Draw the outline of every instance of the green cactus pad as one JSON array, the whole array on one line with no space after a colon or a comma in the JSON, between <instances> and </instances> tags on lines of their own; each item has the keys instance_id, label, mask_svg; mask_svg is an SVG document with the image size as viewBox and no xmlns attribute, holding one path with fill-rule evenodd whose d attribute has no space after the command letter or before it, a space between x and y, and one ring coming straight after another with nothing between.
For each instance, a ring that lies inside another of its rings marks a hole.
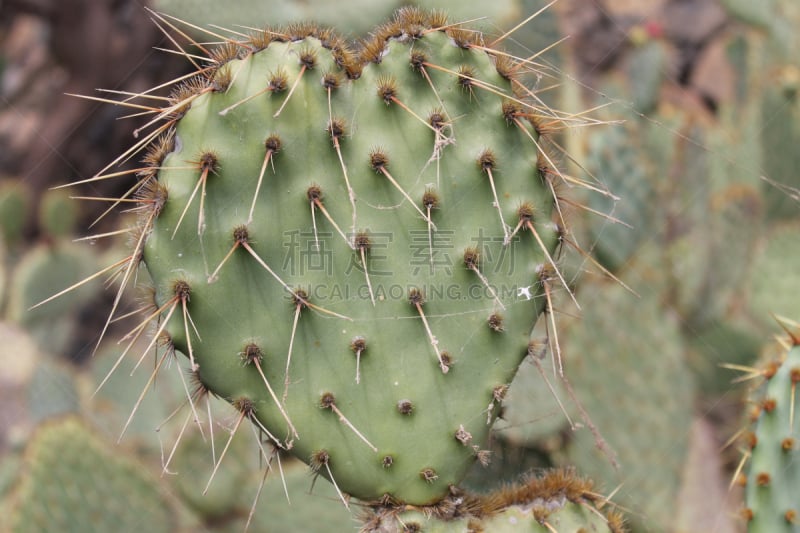
<instances>
[{"instance_id":1,"label":"green cactus pad","mask_svg":"<svg viewBox=\"0 0 800 533\"><path fill-rule=\"evenodd\" d=\"M749 520L748 531L752 533L775 533L800 531L800 503L797 498L800 485L800 430L796 418L800 405L797 390L800 379L800 347L795 338L795 344L788 352L775 373L768 379L760 405L760 413L756 425L747 476L745 494L746 516Z\"/></svg>"},{"instance_id":2,"label":"green cactus pad","mask_svg":"<svg viewBox=\"0 0 800 533\"><path fill-rule=\"evenodd\" d=\"M76 233L77 225L80 214L79 209L79 205L74 199L70 198L70 194L66 190L60 189L49 190L43 194L39 207L39 225L42 232L50 238L68 238L72 236Z\"/></svg>"},{"instance_id":3,"label":"green cactus pad","mask_svg":"<svg viewBox=\"0 0 800 533\"><path fill-rule=\"evenodd\" d=\"M37 340L45 353L59 355L65 353L67 345L73 341L78 321L77 311L99 293L102 285L98 280L93 280L40 307L34 306L94 272L96 265L93 255L86 252L89 247L69 242L61 242L54 245L40 244L30 248L21 258L11 274L11 283L8 297L7 316L29 330Z\"/></svg>"},{"instance_id":4,"label":"green cactus pad","mask_svg":"<svg viewBox=\"0 0 800 533\"><path fill-rule=\"evenodd\" d=\"M33 204L31 188L23 181L0 176L0 233L9 247L15 246L22 238L25 224Z\"/></svg>"},{"instance_id":5,"label":"green cactus pad","mask_svg":"<svg viewBox=\"0 0 800 533\"><path fill-rule=\"evenodd\" d=\"M615 469L610 460L598 447L594 436L587 429L577 432L568 451L568 462L607 487L622 486L616 498L621 505L634 511L632 519L642 515L650 528L668 531L675 517L673 511L680 487L681 468L687 457L695 389L691 372L683 360L683 347L677 320L661 312L658 292L648 293L638 298L616 285L584 285L581 299L587 309L582 320L567 332L564 351L567 359L566 372L578 396L618 459L619 467ZM624 279L635 279L636 273L623 274ZM620 326L619 317L626 317L625 327Z\"/></svg>"},{"instance_id":6,"label":"green cactus pad","mask_svg":"<svg viewBox=\"0 0 800 533\"><path fill-rule=\"evenodd\" d=\"M438 501L461 479L480 453L511 381L526 354L531 330L546 304L545 293L564 280L551 259L561 231L551 220L559 176L541 145L540 129L557 128L561 118L548 108L526 102L530 94L517 75L526 68L503 53L485 48L478 34L457 26L446 26L443 16L405 8L354 52L330 31L303 24L260 33L213 53L212 67L177 89L164 113L167 122L139 146L151 145L137 197L144 207L130 261L143 260L155 287L154 307L145 313L157 324L157 335L188 357L199 396L208 393L224 398L272 440L306 462L345 493L366 501L392 500L422 505Z\"/></svg>"},{"instance_id":7,"label":"green cactus pad","mask_svg":"<svg viewBox=\"0 0 800 533\"><path fill-rule=\"evenodd\" d=\"M454 494L435 507L403 510L393 509L374 509L365 516L362 533L380 533L393 531L428 533L485 532L510 533L515 532L548 533L554 531L561 533L601 532L622 533L624 529L622 518L616 513L604 514L595 507L596 493L591 492L591 481L577 477L571 470L552 470L539 477L532 476L525 482L500 489L496 492L481 496L460 493Z\"/></svg>"},{"instance_id":8,"label":"green cactus pad","mask_svg":"<svg viewBox=\"0 0 800 533\"><path fill-rule=\"evenodd\" d=\"M763 236L750 273L749 288L749 304L751 315L762 322L766 328L771 319L768 317L777 315L789 317L800 316L800 304L795 296L797 288L797 277L792 270L798 255L797 244L800 237L800 222L778 224Z\"/></svg>"},{"instance_id":9,"label":"green cactus pad","mask_svg":"<svg viewBox=\"0 0 800 533\"><path fill-rule=\"evenodd\" d=\"M249 531L263 531L312 532L322 530L334 533L354 533L356 529L356 522L351 512L343 506L334 488L330 483L316 482L314 477L309 475L307 465L284 456L280 469L276 460L272 460L272 470L269 474L251 520ZM236 533L245 530L246 517L232 523L226 531ZM247 504L251 503L252 493L249 493ZM259 480L264 473L258 472Z\"/></svg>"},{"instance_id":10,"label":"green cactus pad","mask_svg":"<svg viewBox=\"0 0 800 533\"><path fill-rule=\"evenodd\" d=\"M202 435L196 430L184 437L179 444L174 461L169 465L169 470L175 473L174 482L180 493L183 501L207 522L212 522L240 513L242 509L246 508L252 498L250 491L251 458L250 434L242 432L234 437L225 462L225 468L218 470L205 495L203 489L213 468L210 435ZM223 450L228 436L227 432L216 431L214 437L216 450Z\"/></svg>"},{"instance_id":11,"label":"green cactus pad","mask_svg":"<svg viewBox=\"0 0 800 533\"><path fill-rule=\"evenodd\" d=\"M165 497L139 464L110 443L98 438L80 419L70 417L43 424L28 445L21 477L10 504L10 531L14 533L111 531L128 532L146 530L152 532L171 532L174 527L170 505Z\"/></svg>"}]
</instances>

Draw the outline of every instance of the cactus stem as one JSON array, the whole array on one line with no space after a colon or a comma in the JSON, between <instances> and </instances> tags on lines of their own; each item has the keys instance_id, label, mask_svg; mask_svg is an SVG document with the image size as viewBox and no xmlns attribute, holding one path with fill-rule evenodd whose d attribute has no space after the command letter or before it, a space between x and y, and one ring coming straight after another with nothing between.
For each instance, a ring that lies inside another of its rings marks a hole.
<instances>
[{"instance_id":1,"label":"cactus stem","mask_svg":"<svg viewBox=\"0 0 800 533\"><path fill-rule=\"evenodd\" d=\"M378 450L354 425L348 420L337 406L335 402L335 397L331 392L326 392L321 396L320 405L323 409L329 409L335 413L338 417L340 422L344 424L351 430L366 444L377 454Z\"/></svg>"},{"instance_id":2,"label":"cactus stem","mask_svg":"<svg viewBox=\"0 0 800 533\"><path fill-rule=\"evenodd\" d=\"M409 300L412 305L414 305L422 321L429 340L433 348L441 369L444 374L448 373L449 369L449 365L443 358L442 353L439 349L438 344L438 340L433 334L423 310L422 307L424 303L424 295L417 289L415 288L410 290L409 295Z\"/></svg>"},{"instance_id":3,"label":"cactus stem","mask_svg":"<svg viewBox=\"0 0 800 533\"><path fill-rule=\"evenodd\" d=\"M312 184L307 191L307 196L310 202L313 228L315 237L315 243L318 250L319 246L317 232L315 212L315 208L320 210L325 217L339 234L345 241L350 249L354 249L353 245L341 229L327 210L322 201L322 192L319 186Z\"/></svg>"},{"instance_id":4,"label":"cactus stem","mask_svg":"<svg viewBox=\"0 0 800 533\"><path fill-rule=\"evenodd\" d=\"M435 230L436 226L430 218L415 204L408 194L388 171L387 167L388 163L388 159L385 153L379 149L373 149L370 153L370 162L373 169L377 172L379 172L385 176L390 182L406 199L428 223Z\"/></svg>"},{"instance_id":5,"label":"cactus stem","mask_svg":"<svg viewBox=\"0 0 800 533\"><path fill-rule=\"evenodd\" d=\"M263 353L261 349L258 345L251 343L246 346L241 354L242 358L246 364L253 364L256 368L269 393L276 405L279 411L286 422L293 438L299 439L298 434L291 420L285 410L282 403L278 399L274 391L264 373L261 364L263 357ZM288 363L287 365L287 388L284 394L283 401L285 405L285 399L288 392ZM292 448L292 441L286 441L285 444L286 449Z\"/></svg>"},{"instance_id":6,"label":"cactus stem","mask_svg":"<svg viewBox=\"0 0 800 533\"><path fill-rule=\"evenodd\" d=\"M258 196L263 180L267 165L271 163L273 172L275 172L273 155L282 148L280 138L276 135L271 135L265 142L266 153L262 164L248 217L248 225L252 222Z\"/></svg>"},{"instance_id":7,"label":"cactus stem","mask_svg":"<svg viewBox=\"0 0 800 533\"><path fill-rule=\"evenodd\" d=\"M350 509L347 499L338 486L332 474L329 464L330 460L330 456L326 450L321 450L312 454L310 463L313 471L316 473L312 483L311 491L319 473L319 469L324 466L333 485L339 497L347 510Z\"/></svg>"},{"instance_id":8,"label":"cactus stem","mask_svg":"<svg viewBox=\"0 0 800 533\"><path fill-rule=\"evenodd\" d=\"M479 251L475 248L467 248L464 253L464 262L466 267L477 275L486 289L501 309L505 310L506 309L504 305L497 295L494 289L492 288L484 274L480 271L479 264L480 260Z\"/></svg>"}]
</instances>

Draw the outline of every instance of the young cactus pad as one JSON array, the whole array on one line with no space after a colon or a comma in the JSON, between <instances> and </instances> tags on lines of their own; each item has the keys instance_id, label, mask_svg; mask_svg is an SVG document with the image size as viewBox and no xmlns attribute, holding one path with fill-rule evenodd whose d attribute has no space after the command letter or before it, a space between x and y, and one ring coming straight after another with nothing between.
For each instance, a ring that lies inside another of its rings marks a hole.
<instances>
[{"instance_id":1,"label":"young cactus pad","mask_svg":"<svg viewBox=\"0 0 800 533\"><path fill-rule=\"evenodd\" d=\"M153 109L158 125L122 158L148 149L134 196L142 207L133 252L124 262L123 288L143 261L153 281L154 306L132 336L138 338L147 322L155 324L157 344L169 347L157 358L155 374L175 349L187 356L196 389L193 402L211 392L237 408L233 431L247 418L277 447L291 451L345 494L364 500L430 504L444 497L478 458L516 369L527 353L531 329L562 276L552 258L565 222L553 223L557 187L564 178L543 149L541 131L562 126L562 117L542 104L523 80L531 65L488 47L480 34L446 22L443 15L406 8L354 50L330 30L299 24L227 39L190 80L178 85L166 107Z\"/></svg>"}]
</instances>

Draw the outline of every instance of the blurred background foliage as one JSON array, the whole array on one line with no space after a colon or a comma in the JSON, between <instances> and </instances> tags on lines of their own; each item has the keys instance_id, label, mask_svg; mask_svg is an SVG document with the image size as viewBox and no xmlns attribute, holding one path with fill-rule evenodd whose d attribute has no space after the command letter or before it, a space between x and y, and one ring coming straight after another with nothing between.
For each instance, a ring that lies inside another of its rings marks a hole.
<instances>
[{"instance_id":1,"label":"blurred background foliage","mask_svg":"<svg viewBox=\"0 0 800 533\"><path fill-rule=\"evenodd\" d=\"M606 183L619 200L570 189L576 223L569 238L591 254L593 261L567 247L561 257L583 308L579 312L562 293L555 304L566 373L573 390L613 452L600 449L566 388L550 371L550 353L542 367L524 365L511 388L504 418L494 434L491 466L471 472L466 483L478 491L515 479L532 469L575 463L628 511L633 531L739 532L740 488L728 486L740 456L739 444L725 444L746 423L747 387L733 382L740 374L721 365L753 365L777 329L772 314L800 319L800 171L800 6L793 0L563 0L518 30L505 42L511 51L525 58L568 35L567 41L537 58L544 72L536 88L546 103L577 113L590 108L610 125L559 134L558 141L573 157L560 157L563 168L573 175ZM143 118L121 120L123 109L65 95L69 93L104 96L97 88L139 92L186 72L182 58L155 50L171 46L138 0L0 0L0 406L0 529L80 531L144 527L167 531L241 531L263 472L251 442L236 442L208 496L198 495L213 466L207 444L196 431L184 439L167 468L162 467L183 424L170 418L186 387L178 371L147 395L120 445L116 439L147 378L147 363L130 377L136 357L128 357L99 393L93 394L125 347L115 342L127 328L114 322L105 342L92 354L115 294L113 276L102 276L34 311L30 306L126 256L125 243L103 238L76 240L84 235L114 232L132 221L127 217L98 218L109 204L73 201L74 194L112 197L125 191L125 183L100 182L76 189L50 188L91 176L134 142L130 134ZM336 27L354 39L401 5L397 1L253 0L155 0L151 6L202 27L254 27L310 18ZM340 531L357 527L326 482L315 483L302 465L284 462L286 496L278 472L272 472L254 518L254 531ZM491 35L499 35L547 4L541 0L496 0L490 3L419 0L419 6L446 8L452 20L468 20ZM80 498L48 487L61 479L80 487ZM593 260L625 282L635 294L603 275ZM233 417L221 404L208 406L225 420ZM126 512L110 504L122 498L131 503ZM136 309L136 295L128 295L125 310ZM556 388L561 408L543 377ZM63 513L76 506L93 511Z\"/></svg>"}]
</instances>

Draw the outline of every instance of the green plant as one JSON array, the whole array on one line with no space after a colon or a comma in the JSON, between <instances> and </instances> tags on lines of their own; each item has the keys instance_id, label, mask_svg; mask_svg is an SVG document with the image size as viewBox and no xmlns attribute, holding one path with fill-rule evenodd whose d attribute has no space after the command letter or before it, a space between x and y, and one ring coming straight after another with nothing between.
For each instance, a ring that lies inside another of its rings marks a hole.
<instances>
[{"instance_id":1,"label":"green plant","mask_svg":"<svg viewBox=\"0 0 800 533\"><path fill-rule=\"evenodd\" d=\"M746 478L744 515L748 522L748 531L753 533L770 532L797 531L800 526L800 509L797 498L797 489L800 478L798 455L800 433L795 418L800 403L797 393L797 385L800 381L800 338L797 334L797 324L786 329L791 332L788 338L780 341L782 345L777 356L757 375L764 378L756 398L755 425L753 432L747 435L749 447L748 468Z\"/></svg>"},{"instance_id":2,"label":"green plant","mask_svg":"<svg viewBox=\"0 0 800 533\"><path fill-rule=\"evenodd\" d=\"M551 310L554 289L570 290L553 257L558 243L570 238L561 189L565 183L605 191L559 172L545 134L564 128L564 116L543 104L525 80L532 63L510 56L470 29L448 22L442 13L404 8L355 49L331 30L303 23L227 38L217 50L192 42L208 58L191 79L178 84L163 107L151 107L153 128L114 164L145 150L145 168L136 170L136 184L119 200L136 202L140 216L129 255L114 264L122 285L105 328L117 317L122 293L144 263L152 283L143 319L128 335L121 362L149 326L156 331L141 357L155 349L155 366L142 397L178 351L188 358L192 391L187 388L188 421L208 394L223 398L237 410L229 437L218 455L206 491L224 463L230 443L243 424L253 423L264 462L273 461L262 440L309 463L315 475L329 478L346 507L352 496L380 510L426 505L440 511L472 463L488 461L485 442L519 364L541 346L531 332L540 313ZM85 183L120 176L110 166ZM558 342L553 338L554 356L560 365Z\"/></svg>"},{"instance_id":3,"label":"green plant","mask_svg":"<svg viewBox=\"0 0 800 533\"><path fill-rule=\"evenodd\" d=\"M49 422L39 428L26 449L21 476L8 504L8 530L12 532L87 531L134 531L146 526L149 531L172 531L174 522L170 500L158 488L139 463L100 438L77 418L67 417Z\"/></svg>"}]
</instances>

